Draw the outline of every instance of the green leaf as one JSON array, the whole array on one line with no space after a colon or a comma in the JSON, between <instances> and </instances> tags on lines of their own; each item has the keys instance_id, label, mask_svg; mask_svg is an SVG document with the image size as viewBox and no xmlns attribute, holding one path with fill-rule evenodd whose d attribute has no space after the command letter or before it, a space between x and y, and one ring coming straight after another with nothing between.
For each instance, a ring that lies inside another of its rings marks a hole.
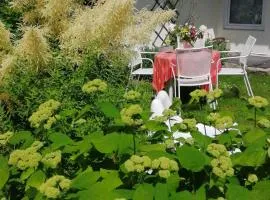
<instances>
[{"instance_id":1,"label":"green leaf","mask_svg":"<svg viewBox=\"0 0 270 200\"><path fill-rule=\"evenodd\" d=\"M46 177L46 176L43 171L39 170L37 171L31 175L29 179L27 181L26 185L29 187L33 187L37 189L39 188L41 184L45 181Z\"/></svg>"},{"instance_id":2,"label":"green leaf","mask_svg":"<svg viewBox=\"0 0 270 200\"><path fill-rule=\"evenodd\" d=\"M195 197L196 200L206 200L206 192L205 185L201 186L196 192Z\"/></svg>"},{"instance_id":3,"label":"green leaf","mask_svg":"<svg viewBox=\"0 0 270 200\"><path fill-rule=\"evenodd\" d=\"M91 169L93 168L89 168L84 171L85 172L80 173L77 177L72 180L72 183L71 187L77 189L81 190L83 189L87 189L97 181L100 177L100 173L99 172L95 172Z\"/></svg>"},{"instance_id":4,"label":"green leaf","mask_svg":"<svg viewBox=\"0 0 270 200\"><path fill-rule=\"evenodd\" d=\"M239 185L237 185L231 184L227 186L228 189L226 195L226 199L229 200L245 200L250 199L250 193L246 188L242 187Z\"/></svg>"},{"instance_id":5,"label":"green leaf","mask_svg":"<svg viewBox=\"0 0 270 200\"><path fill-rule=\"evenodd\" d=\"M168 129L168 127L163 123L158 122L154 120L148 120L145 124L145 128L146 126L147 130L155 132L160 131L167 131Z\"/></svg>"},{"instance_id":6,"label":"green leaf","mask_svg":"<svg viewBox=\"0 0 270 200\"><path fill-rule=\"evenodd\" d=\"M213 140L209 137L202 134L198 132L194 132L196 131L192 132L191 133L191 134L194 139L194 140L198 145L199 143L199 146L205 149L212 141Z\"/></svg>"},{"instance_id":7,"label":"green leaf","mask_svg":"<svg viewBox=\"0 0 270 200\"><path fill-rule=\"evenodd\" d=\"M116 133L111 133L99 138L96 138L92 140L93 144L95 147L99 152L107 154L112 153L116 151L118 146L118 134Z\"/></svg>"},{"instance_id":8,"label":"green leaf","mask_svg":"<svg viewBox=\"0 0 270 200\"><path fill-rule=\"evenodd\" d=\"M115 197L119 199L124 199L122 198L128 199L132 199L132 198L134 194L134 190L116 189L118 190L114 190Z\"/></svg>"},{"instance_id":9,"label":"green leaf","mask_svg":"<svg viewBox=\"0 0 270 200\"><path fill-rule=\"evenodd\" d=\"M166 150L166 145L164 144L150 144L146 145L143 145L139 146L138 150L144 152L160 151L165 152Z\"/></svg>"},{"instance_id":10,"label":"green leaf","mask_svg":"<svg viewBox=\"0 0 270 200\"><path fill-rule=\"evenodd\" d=\"M9 143L13 145L16 145L23 144L21 148L24 148L22 149L29 147L34 141L34 137L33 137L31 132L27 131L20 131L22 132L18 132L12 136L9 140Z\"/></svg>"},{"instance_id":11,"label":"green leaf","mask_svg":"<svg viewBox=\"0 0 270 200\"><path fill-rule=\"evenodd\" d=\"M23 181L33 174L35 170L34 168L28 168L27 170L23 171L20 177L21 180Z\"/></svg>"},{"instance_id":12,"label":"green leaf","mask_svg":"<svg viewBox=\"0 0 270 200\"><path fill-rule=\"evenodd\" d=\"M171 196L170 200L195 200L195 198L191 193L187 191L183 191L183 192L176 193Z\"/></svg>"},{"instance_id":13,"label":"green leaf","mask_svg":"<svg viewBox=\"0 0 270 200\"><path fill-rule=\"evenodd\" d=\"M255 128L251 130L244 135L243 140L247 146L252 144L262 138L265 138L266 137L266 133L261 129Z\"/></svg>"},{"instance_id":14,"label":"green leaf","mask_svg":"<svg viewBox=\"0 0 270 200\"><path fill-rule=\"evenodd\" d=\"M109 102L99 102L98 105L100 109L104 114L106 117L111 118L119 118L120 116L119 110L111 103Z\"/></svg>"},{"instance_id":15,"label":"green leaf","mask_svg":"<svg viewBox=\"0 0 270 200\"><path fill-rule=\"evenodd\" d=\"M154 196L154 187L150 184L145 184L147 183L139 185L134 194L133 199L134 200L153 200Z\"/></svg>"},{"instance_id":16,"label":"green leaf","mask_svg":"<svg viewBox=\"0 0 270 200\"><path fill-rule=\"evenodd\" d=\"M269 180L264 180L266 181L263 181L256 183L255 187L254 185L252 192L251 190L251 194L250 199L263 200L265 200L270 199L269 196L270 198L269 194L270 182Z\"/></svg>"},{"instance_id":17,"label":"green leaf","mask_svg":"<svg viewBox=\"0 0 270 200\"><path fill-rule=\"evenodd\" d=\"M155 188L155 196L154 194L155 200L168 200L169 193L168 192L167 184L164 184L158 183Z\"/></svg>"},{"instance_id":18,"label":"green leaf","mask_svg":"<svg viewBox=\"0 0 270 200\"><path fill-rule=\"evenodd\" d=\"M167 185L168 191L169 193L173 193L176 192L176 191L179 186L180 178L178 174L172 174L174 175L170 174L172 175L167 179Z\"/></svg>"},{"instance_id":19,"label":"green leaf","mask_svg":"<svg viewBox=\"0 0 270 200\"><path fill-rule=\"evenodd\" d=\"M206 163L205 155L202 153L197 149L196 148L185 145L179 148L178 147L176 154L177 152L178 159L182 166L185 168L194 172L198 172L202 170L204 167Z\"/></svg>"},{"instance_id":20,"label":"green leaf","mask_svg":"<svg viewBox=\"0 0 270 200\"><path fill-rule=\"evenodd\" d=\"M235 166L239 165L240 166L244 166L257 167L262 165L263 164L264 164L266 158L267 152L261 148L254 148L251 146L244 151L245 152L234 154L232 157L231 156L233 165Z\"/></svg>"},{"instance_id":21,"label":"green leaf","mask_svg":"<svg viewBox=\"0 0 270 200\"><path fill-rule=\"evenodd\" d=\"M49 140L52 142L54 143L50 146L54 149L57 149L66 145L74 143L73 142L73 140L69 138L66 134L60 133L53 133L49 135Z\"/></svg>"},{"instance_id":22,"label":"green leaf","mask_svg":"<svg viewBox=\"0 0 270 200\"><path fill-rule=\"evenodd\" d=\"M1 154L0 156L0 189L2 189L8 180L9 176L8 160L4 157Z\"/></svg>"}]
</instances>

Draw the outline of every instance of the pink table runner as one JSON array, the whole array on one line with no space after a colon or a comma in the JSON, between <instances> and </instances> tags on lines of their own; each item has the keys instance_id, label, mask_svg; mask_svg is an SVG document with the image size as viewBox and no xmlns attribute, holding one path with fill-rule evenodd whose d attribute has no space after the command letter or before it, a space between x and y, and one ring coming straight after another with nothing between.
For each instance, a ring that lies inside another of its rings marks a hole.
<instances>
[{"instance_id":1,"label":"pink table runner","mask_svg":"<svg viewBox=\"0 0 270 200\"><path fill-rule=\"evenodd\" d=\"M154 69L152 87L158 92L166 87L165 86L166 82L170 80L173 76L171 69L171 64L176 64L176 53L174 52L167 53L165 52L160 52L155 56L154 63ZM216 51L213 51L212 56L213 64L212 62L211 71L211 75L212 83L216 85L217 77L217 68L219 72L221 68L221 63L218 64L218 68L217 67L217 63L220 58L220 52ZM208 88L207 86L206 89Z\"/></svg>"}]
</instances>

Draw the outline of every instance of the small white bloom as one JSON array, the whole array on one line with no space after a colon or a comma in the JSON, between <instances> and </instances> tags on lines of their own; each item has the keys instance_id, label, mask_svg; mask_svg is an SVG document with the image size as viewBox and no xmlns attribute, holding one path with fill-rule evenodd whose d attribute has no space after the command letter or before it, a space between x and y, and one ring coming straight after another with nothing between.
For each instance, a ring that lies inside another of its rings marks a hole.
<instances>
[{"instance_id":1,"label":"small white bloom","mask_svg":"<svg viewBox=\"0 0 270 200\"><path fill-rule=\"evenodd\" d=\"M188 23L185 23L185 26L188 26Z\"/></svg>"},{"instance_id":2,"label":"small white bloom","mask_svg":"<svg viewBox=\"0 0 270 200\"><path fill-rule=\"evenodd\" d=\"M203 25L202 24L199 28L200 31L202 32L206 32L207 30L207 26Z\"/></svg>"},{"instance_id":3,"label":"small white bloom","mask_svg":"<svg viewBox=\"0 0 270 200\"><path fill-rule=\"evenodd\" d=\"M170 32L175 30L176 24L170 23L169 22L168 29Z\"/></svg>"}]
</instances>

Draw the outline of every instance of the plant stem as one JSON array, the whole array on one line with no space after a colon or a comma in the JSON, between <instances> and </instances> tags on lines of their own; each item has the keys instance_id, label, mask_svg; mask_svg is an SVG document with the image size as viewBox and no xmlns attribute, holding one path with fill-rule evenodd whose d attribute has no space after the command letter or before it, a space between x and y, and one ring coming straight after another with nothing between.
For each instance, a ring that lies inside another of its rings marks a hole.
<instances>
[{"instance_id":1,"label":"plant stem","mask_svg":"<svg viewBox=\"0 0 270 200\"><path fill-rule=\"evenodd\" d=\"M254 126L255 128L257 123L255 122L257 121L256 116L256 111L257 109L255 107L254 112Z\"/></svg>"},{"instance_id":2,"label":"plant stem","mask_svg":"<svg viewBox=\"0 0 270 200\"><path fill-rule=\"evenodd\" d=\"M136 138L136 133L133 133L133 144L134 156L136 153L136 143L135 136Z\"/></svg>"}]
</instances>

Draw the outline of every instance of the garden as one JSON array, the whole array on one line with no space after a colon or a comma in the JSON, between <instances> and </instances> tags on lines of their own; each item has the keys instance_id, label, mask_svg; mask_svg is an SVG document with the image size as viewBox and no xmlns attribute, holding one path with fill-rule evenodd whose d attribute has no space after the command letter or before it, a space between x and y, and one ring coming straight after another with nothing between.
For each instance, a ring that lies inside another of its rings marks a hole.
<instances>
[{"instance_id":1,"label":"garden","mask_svg":"<svg viewBox=\"0 0 270 200\"><path fill-rule=\"evenodd\" d=\"M251 74L250 78L255 94L260 96L248 97L241 79L228 77L220 78L220 88L209 92L198 88L189 94L187 102L181 102L179 98L174 99L171 107L163 112L162 116L151 118L150 104L155 94L149 79L129 81L130 70L127 66L133 55L133 49L138 45L148 44L152 32L158 25L168 22L176 15L172 10L162 10L150 11L143 9L139 11L135 9L133 0L102 0L98 1L80 0L2 0L0 4L0 169L0 200L43 200L47 199L110 200L162 200L187 199L201 200L212 199L223 200L270 199L270 110L268 104L270 100L269 77L262 74ZM198 122L205 127L214 127L216 132L213 137L199 131L197 127ZM174 115L180 115L184 120L180 123L172 123ZM179 132L186 137L174 138L173 132ZM218 102L215 110L209 106L208 102Z\"/></svg>"}]
</instances>

